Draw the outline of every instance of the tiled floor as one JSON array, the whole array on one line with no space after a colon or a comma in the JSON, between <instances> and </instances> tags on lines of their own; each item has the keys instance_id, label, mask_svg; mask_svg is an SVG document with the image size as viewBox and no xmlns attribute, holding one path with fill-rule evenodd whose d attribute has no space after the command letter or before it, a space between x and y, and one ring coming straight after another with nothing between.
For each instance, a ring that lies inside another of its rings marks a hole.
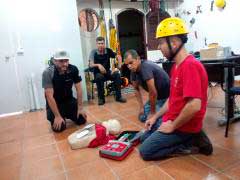
<instances>
[{"instance_id":1,"label":"tiled floor","mask_svg":"<svg viewBox=\"0 0 240 180\"><path fill-rule=\"evenodd\" d=\"M217 127L217 119L221 118L221 108L224 107L223 101L224 99L222 91L216 87L209 90L209 101L207 114L205 120L204 127L214 145L214 152L212 156L197 155L191 156L179 157L153 162L144 162L139 156L137 148L123 161L119 162L100 158L97 149L90 149L72 150L68 144L66 138L73 132L81 127L76 126L72 123L68 123L68 129L62 133L56 134L52 132L45 117L45 111L41 111L32 113L26 113L18 116L2 118L0 120L0 180L26 180L39 179L60 180L64 179L75 180L81 180L88 179L95 180L107 179L105 180L118 179L143 180L168 179L188 179L192 180L201 179L240 179L240 122L231 125L229 138L224 138L224 127ZM139 130L144 127L137 119L138 104L133 94L128 94L128 104L120 104L115 102L112 97L108 97L107 102L104 106L98 107L94 101L85 106L88 114L88 120L90 123L103 121L112 118L118 119L121 123L124 130Z\"/></svg>"}]
</instances>

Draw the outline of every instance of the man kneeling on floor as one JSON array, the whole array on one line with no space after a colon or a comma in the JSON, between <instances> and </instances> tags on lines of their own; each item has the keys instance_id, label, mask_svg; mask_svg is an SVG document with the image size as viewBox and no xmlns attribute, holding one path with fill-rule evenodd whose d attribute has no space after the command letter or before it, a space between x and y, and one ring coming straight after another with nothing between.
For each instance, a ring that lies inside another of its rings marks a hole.
<instances>
[{"instance_id":1,"label":"man kneeling on floor","mask_svg":"<svg viewBox=\"0 0 240 180\"><path fill-rule=\"evenodd\" d=\"M160 67L156 64L148 60L141 60L138 54L135 50L131 49L126 52L124 57L125 61L126 66L127 65L131 72L131 80L133 85L135 89L135 94L137 99L140 106L139 116L138 117L141 122L144 122L158 111L162 106L165 102L169 95L169 78L166 72ZM143 106L143 99L142 94L140 88L140 86L145 90L148 92L149 99Z\"/></svg>"},{"instance_id":2,"label":"man kneeling on floor","mask_svg":"<svg viewBox=\"0 0 240 180\"><path fill-rule=\"evenodd\" d=\"M148 130L144 134L141 139L142 143L139 149L141 157L145 160L155 160L178 154L182 154L201 153L207 155L212 154L213 149L209 139L202 130L202 125L206 110L207 100L208 77L202 64L193 57L192 55L188 54L184 46L187 41L187 30L184 21L179 18L167 18L160 23L157 28L156 36L159 40L159 45L158 47L167 59L175 62L171 70L170 79L171 77L170 86L170 96L158 113L146 121L145 125Z\"/></svg>"},{"instance_id":3,"label":"man kneeling on floor","mask_svg":"<svg viewBox=\"0 0 240 180\"><path fill-rule=\"evenodd\" d=\"M86 114L83 110L82 101L81 77L79 76L79 72L76 66L69 64L69 53L63 50L59 50L54 55L53 65L49 67L43 72L42 79L42 85L45 90L46 106L47 118L51 123L53 131L60 132L66 129L66 122L65 118L70 119L79 125L86 123ZM73 96L72 87L74 83L76 89L77 95L77 101Z\"/></svg>"}]
</instances>

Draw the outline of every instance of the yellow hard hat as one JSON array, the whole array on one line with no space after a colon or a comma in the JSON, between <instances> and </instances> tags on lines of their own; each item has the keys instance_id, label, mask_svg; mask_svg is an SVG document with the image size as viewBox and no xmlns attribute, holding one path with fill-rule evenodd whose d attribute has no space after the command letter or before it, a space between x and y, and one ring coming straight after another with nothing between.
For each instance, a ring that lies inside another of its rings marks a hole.
<instances>
[{"instance_id":1,"label":"yellow hard hat","mask_svg":"<svg viewBox=\"0 0 240 180\"><path fill-rule=\"evenodd\" d=\"M225 6L225 2L226 4L225 0L215 0L215 3L216 7L220 8L224 8Z\"/></svg>"},{"instance_id":2,"label":"yellow hard hat","mask_svg":"<svg viewBox=\"0 0 240 180\"><path fill-rule=\"evenodd\" d=\"M169 17L171 18L167 18L160 22L160 23L157 28L156 34L156 38L158 38L170 36L183 34L187 34L188 32L185 22L181 19L177 17Z\"/></svg>"}]
</instances>

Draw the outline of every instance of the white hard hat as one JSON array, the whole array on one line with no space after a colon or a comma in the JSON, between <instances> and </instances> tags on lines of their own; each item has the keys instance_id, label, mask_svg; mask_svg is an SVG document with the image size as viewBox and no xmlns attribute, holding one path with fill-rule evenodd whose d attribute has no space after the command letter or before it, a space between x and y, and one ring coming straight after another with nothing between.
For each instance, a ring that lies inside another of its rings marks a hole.
<instances>
[{"instance_id":1,"label":"white hard hat","mask_svg":"<svg viewBox=\"0 0 240 180\"><path fill-rule=\"evenodd\" d=\"M69 53L67 51L63 50L57 50L54 54L53 58L56 60L67 59L69 60L70 58Z\"/></svg>"}]
</instances>

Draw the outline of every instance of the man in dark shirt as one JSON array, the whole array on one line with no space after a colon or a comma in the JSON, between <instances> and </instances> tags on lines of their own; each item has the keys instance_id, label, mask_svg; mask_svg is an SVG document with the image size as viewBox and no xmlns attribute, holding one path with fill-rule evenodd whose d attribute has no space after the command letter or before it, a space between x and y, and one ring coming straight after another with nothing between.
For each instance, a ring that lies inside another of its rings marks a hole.
<instances>
[{"instance_id":1,"label":"man in dark shirt","mask_svg":"<svg viewBox=\"0 0 240 180\"><path fill-rule=\"evenodd\" d=\"M169 89L170 85L169 78L166 72L156 64L150 61L145 60L141 60L138 54L135 50L128 50L125 54L124 58L127 65L131 72L131 78L134 88L136 89L135 94L140 105L139 118L140 121L145 122L149 117L157 112L165 102L169 95ZM142 95L140 90L140 86L149 93L149 100L143 106L143 102Z\"/></svg>"},{"instance_id":2,"label":"man in dark shirt","mask_svg":"<svg viewBox=\"0 0 240 180\"><path fill-rule=\"evenodd\" d=\"M66 51L60 50L55 53L53 59L53 65L49 66L42 74L42 85L45 91L47 118L51 123L53 131L60 132L66 129L66 123L65 118L70 119L79 125L86 123L86 114L83 110L82 101L82 96L81 77L79 76L79 72L76 66L69 64L69 55ZM76 89L77 95L77 101L73 96L72 89L73 83Z\"/></svg>"},{"instance_id":3,"label":"man in dark shirt","mask_svg":"<svg viewBox=\"0 0 240 180\"><path fill-rule=\"evenodd\" d=\"M98 105L102 105L105 104L104 87L104 82L107 80L112 80L114 85L116 102L117 101L123 103L127 101L122 97L121 92L121 79L120 74L118 68L120 68L121 63L122 59L120 55L116 55L111 49L107 48L105 48L105 39L102 37L98 37L96 40L97 49L92 50L89 57L89 64L91 68L94 68L94 78L97 86L98 96ZM119 67L114 69L115 70L111 71L110 58L114 58L116 57L120 63L118 63Z\"/></svg>"}]
</instances>

